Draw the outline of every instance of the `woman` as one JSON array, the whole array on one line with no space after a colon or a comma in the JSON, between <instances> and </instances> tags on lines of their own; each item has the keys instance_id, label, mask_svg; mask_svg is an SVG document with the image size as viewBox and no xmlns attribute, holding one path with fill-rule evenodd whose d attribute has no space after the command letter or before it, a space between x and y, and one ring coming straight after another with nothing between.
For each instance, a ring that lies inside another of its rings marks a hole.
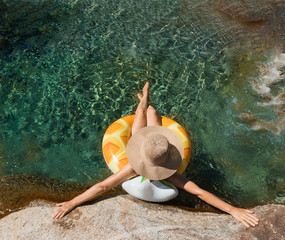
<instances>
[{"instance_id":1,"label":"woman","mask_svg":"<svg viewBox=\"0 0 285 240\"><path fill-rule=\"evenodd\" d=\"M143 88L143 95L137 94L140 101L135 114L135 119L132 128L132 136L129 141L127 147L127 155L129 163L119 171L101 182L96 184L83 193L69 201L57 204L59 207L52 217L55 219L60 219L77 206L87 201L89 201L102 194L131 177L135 175L140 175L152 180L160 180L164 179L176 186L185 190L197 196L209 204L223 211L228 213L241 222L247 227L258 225L259 219L253 215L253 211L235 207L223 201L212 194L200 188L193 182L188 180L184 177L176 172L182 160L183 152L183 147L179 137L170 130L161 126L161 118L153 107L148 104L149 86L147 82Z\"/></svg>"}]
</instances>

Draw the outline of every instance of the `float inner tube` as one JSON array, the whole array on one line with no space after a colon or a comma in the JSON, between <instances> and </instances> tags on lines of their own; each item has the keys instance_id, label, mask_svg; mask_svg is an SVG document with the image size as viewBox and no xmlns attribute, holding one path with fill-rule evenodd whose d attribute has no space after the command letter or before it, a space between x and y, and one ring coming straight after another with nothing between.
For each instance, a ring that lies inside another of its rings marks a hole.
<instances>
[{"instance_id":1,"label":"float inner tube","mask_svg":"<svg viewBox=\"0 0 285 240\"><path fill-rule=\"evenodd\" d=\"M125 166L128 162L126 151L126 147L131 135L133 122L134 122L135 115L129 115L118 120L111 124L106 131L103 138L102 146L104 158L110 170L115 173ZM122 185L126 192L142 200L154 202L162 202L167 201L177 196L178 192L177 188L166 181L152 181L141 176L139 176L126 181ZM191 152L191 143L187 133L181 125L175 121L169 118L162 116L162 126L167 127L177 134L183 143L184 153L182 162L177 171L180 174L184 172L190 160Z\"/></svg>"}]
</instances>

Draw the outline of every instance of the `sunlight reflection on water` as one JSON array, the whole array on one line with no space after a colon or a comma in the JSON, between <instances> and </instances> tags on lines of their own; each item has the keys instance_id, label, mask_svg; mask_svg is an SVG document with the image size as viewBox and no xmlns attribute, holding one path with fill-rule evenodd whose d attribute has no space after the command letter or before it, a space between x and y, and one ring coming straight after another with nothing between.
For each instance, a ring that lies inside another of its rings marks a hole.
<instances>
[{"instance_id":1,"label":"sunlight reflection on water","mask_svg":"<svg viewBox=\"0 0 285 240\"><path fill-rule=\"evenodd\" d=\"M203 187L234 202L247 205L268 202L284 202L284 167L284 52L284 34L282 30L284 10L281 3L274 1L224 1L95 1L74 2L41 0L36 3L29 2L21 3L5 1L0 10L3 24L3 32L0 39L1 63L0 78L0 124L0 171L2 176L12 173L25 173L44 176L70 182L93 183L103 179L110 174L103 159L101 148L102 137L109 124L120 117L133 113L137 103L136 94L147 79L151 84L151 101L161 114L177 120L193 135L194 151L191 162L186 174Z\"/></svg>"}]
</instances>

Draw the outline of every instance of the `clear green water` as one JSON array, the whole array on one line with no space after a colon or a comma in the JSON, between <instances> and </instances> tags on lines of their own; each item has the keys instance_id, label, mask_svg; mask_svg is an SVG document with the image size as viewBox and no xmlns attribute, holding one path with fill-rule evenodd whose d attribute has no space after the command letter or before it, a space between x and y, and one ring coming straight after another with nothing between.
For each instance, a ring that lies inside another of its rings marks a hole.
<instances>
[{"instance_id":1,"label":"clear green water","mask_svg":"<svg viewBox=\"0 0 285 240\"><path fill-rule=\"evenodd\" d=\"M105 131L112 122L123 116L134 113L137 103L136 95L147 79L151 84L151 101L160 113L178 121L191 133L194 147L191 162L185 174L199 185L236 204L249 205L271 202L284 203L285 199L284 101L278 104L261 107L265 97L257 92L252 85L252 80L260 83L276 57L281 56L284 40L284 6L276 1L220 1L131 1L120 0L106 1L69 1L65 0L2 1L0 5L1 36L0 44L0 176L15 173L25 173L85 184L91 184L99 181L111 174L104 161L101 148L101 142ZM265 130L254 130L252 125L242 120L240 114L250 112L258 118L270 124ZM284 91L284 74L270 85L273 98ZM279 60L280 71L284 73L284 65Z\"/></svg>"}]
</instances>

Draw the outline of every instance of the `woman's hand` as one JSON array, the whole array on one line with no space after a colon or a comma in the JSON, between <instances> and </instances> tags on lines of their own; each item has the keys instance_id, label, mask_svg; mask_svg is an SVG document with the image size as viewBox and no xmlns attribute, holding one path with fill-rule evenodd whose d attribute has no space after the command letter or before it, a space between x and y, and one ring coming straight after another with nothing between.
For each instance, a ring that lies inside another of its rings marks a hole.
<instances>
[{"instance_id":1,"label":"woman's hand","mask_svg":"<svg viewBox=\"0 0 285 240\"><path fill-rule=\"evenodd\" d=\"M119 184L131 177L137 174L136 173L130 165L131 164L128 164L125 166L116 173L112 175L103 181L94 185L83 193L79 195L71 200L70 201L57 204L59 207L53 216L53 219L59 219L61 218L77 206L85 202L90 201L101 194L102 194Z\"/></svg>"},{"instance_id":2,"label":"woman's hand","mask_svg":"<svg viewBox=\"0 0 285 240\"><path fill-rule=\"evenodd\" d=\"M55 205L59 207L55 213L54 212L53 219L60 219L65 215L75 208L77 206L71 201L67 201L69 202L65 202L57 204Z\"/></svg>"},{"instance_id":3,"label":"woman's hand","mask_svg":"<svg viewBox=\"0 0 285 240\"><path fill-rule=\"evenodd\" d=\"M236 208L234 207L229 213L235 218L245 225L248 229L250 226L254 226L253 227L257 225L259 221L259 219L253 215L254 212L250 210L240 208Z\"/></svg>"}]
</instances>

